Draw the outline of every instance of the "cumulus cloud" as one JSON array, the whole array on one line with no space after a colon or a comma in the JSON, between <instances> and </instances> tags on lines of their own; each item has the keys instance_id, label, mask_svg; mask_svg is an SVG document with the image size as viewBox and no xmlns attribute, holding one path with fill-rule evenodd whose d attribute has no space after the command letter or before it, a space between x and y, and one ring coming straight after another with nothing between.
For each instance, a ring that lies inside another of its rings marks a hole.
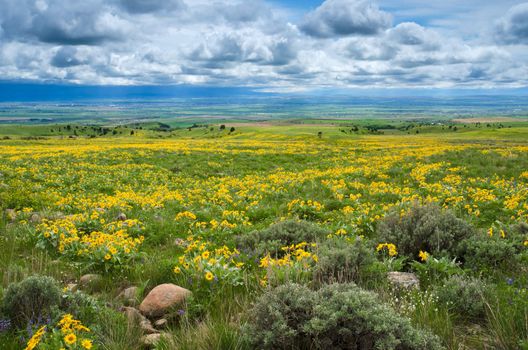
<instances>
[{"instance_id":1,"label":"cumulus cloud","mask_svg":"<svg viewBox=\"0 0 528 350\"><path fill-rule=\"evenodd\" d=\"M508 44L528 44L528 3L523 3L513 7L497 22L495 30L496 41Z\"/></svg>"},{"instance_id":2,"label":"cumulus cloud","mask_svg":"<svg viewBox=\"0 0 528 350\"><path fill-rule=\"evenodd\" d=\"M441 43L441 37L435 32L425 28L413 22L404 22L389 30L389 39L400 44L404 45L419 46L426 50L433 50L439 48Z\"/></svg>"},{"instance_id":3,"label":"cumulus cloud","mask_svg":"<svg viewBox=\"0 0 528 350\"><path fill-rule=\"evenodd\" d=\"M150 13L161 11L172 11L177 9L181 9L185 7L185 5L182 0L119 0L119 4L127 11L133 14L137 14Z\"/></svg>"},{"instance_id":4,"label":"cumulus cloud","mask_svg":"<svg viewBox=\"0 0 528 350\"><path fill-rule=\"evenodd\" d=\"M522 45L509 45L523 43L524 6L515 6L495 25L489 25L500 40L490 43L490 39L448 35L440 28L432 28L423 22L415 23L409 19L392 27L391 15L383 10L394 7L378 7L367 0L328 0L316 9L301 11L289 9L265 0L94 0L86 1L44 0L0 0L0 75L3 79L53 81L89 84L193 84L256 86L281 91L302 88L334 86L388 87L425 86L517 86L528 83L528 54Z\"/></svg>"},{"instance_id":5,"label":"cumulus cloud","mask_svg":"<svg viewBox=\"0 0 528 350\"><path fill-rule=\"evenodd\" d=\"M297 53L295 41L292 37L291 33L285 32L280 35L267 35L256 30L245 30L226 33L214 33L208 36L189 53L188 58L192 61L197 62L201 62L201 65L211 68L219 68L233 64L246 62L264 65L284 65L295 59Z\"/></svg>"},{"instance_id":6,"label":"cumulus cloud","mask_svg":"<svg viewBox=\"0 0 528 350\"><path fill-rule=\"evenodd\" d=\"M51 65L60 68L71 67L83 64L81 60L76 57L77 53L77 48L69 46L65 46L60 48L55 54L51 60Z\"/></svg>"},{"instance_id":7,"label":"cumulus cloud","mask_svg":"<svg viewBox=\"0 0 528 350\"><path fill-rule=\"evenodd\" d=\"M96 45L107 41L122 39L127 23L117 15L107 11L105 3L98 0L87 2L79 2L55 0L39 0L35 1L27 0L3 0L3 10L0 14L1 26L6 36L11 38L31 40L35 39L42 42L69 45Z\"/></svg>"},{"instance_id":8,"label":"cumulus cloud","mask_svg":"<svg viewBox=\"0 0 528 350\"><path fill-rule=\"evenodd\" d=\"M246 0L244 1L227 4L218 5L218 12L221 13L228 22L251 22L255 21L260 18L267 17L271 17L272 13L269 7L263 1L255 0Z\"/></svg>"},{"instance_id":9,"label":"cumulus cloud","mask_svg":"<svg viewBox=\"0 0 528 350\"><path fill-rule=\"evenodd\" d=\"M322 38L337 37L351 35L374 35L387 28L391 25L392 19L391 15L386 12L380 10L377 6L366 0L326 0L321 6L306 15L301 26L302 31L311 36Z\"/></svg>"}]
</instances>

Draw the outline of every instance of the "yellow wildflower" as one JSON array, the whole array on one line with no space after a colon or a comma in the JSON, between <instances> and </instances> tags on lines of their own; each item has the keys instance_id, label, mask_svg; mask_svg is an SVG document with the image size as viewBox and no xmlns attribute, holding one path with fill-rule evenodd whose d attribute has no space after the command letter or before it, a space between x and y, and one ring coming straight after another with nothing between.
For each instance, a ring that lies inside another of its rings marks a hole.
<instances>
[{"instance_id":1,"label":"yellow wildflower","mask_svg":"<svg viewBox=\"0 0 528 350\"><path fill-rule=\"evenodd\" d=\"M85 339L83 340L82 340L81 344L84 349L88 349L88 350L92 348L93 345L91 340Z\"/></svg>"},{"instance_id":2,"label":"yellow wildflower","mask_svg":"<svg viewBox=\"0 0 528 350\"><path fill-rule=\"evenodd\" d=\"M71 345L75 343L77 339L76 335L74 333L70 333L64 337L64 340L66 344Z\"/></svg>"},{"instance_id":3,"label":"yellow wildflower","mask_svg":"<svg viewBox=\"0 0 528 350\"><path fill-rule=\"evenodd\" d=\"M429 256L429 255L430 254L425 251L420 250L419 254L419 258L420 258L422 262L426 262Z\"/></svg>"}]
</instances>

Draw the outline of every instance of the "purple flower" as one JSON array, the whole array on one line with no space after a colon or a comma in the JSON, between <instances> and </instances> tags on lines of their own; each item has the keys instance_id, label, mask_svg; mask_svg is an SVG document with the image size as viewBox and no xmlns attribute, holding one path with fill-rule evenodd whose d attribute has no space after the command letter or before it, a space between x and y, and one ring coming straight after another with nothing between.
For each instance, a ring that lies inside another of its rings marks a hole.
<instances>
[{"instance_id":1,"label":"purple flower","mask_svg":"<svg viewBox=\"0 0 528 350\"><path fill-rule=\"evenodd\" d=\"M182 309L180 309L177 311L178 315L183 316L185 313L186 312Z\"/></svg>"},{"instance_id":2,"label":"purple flower","mask_svg":"<svg viewBox=\"0 0 528 350\"><path fill-rule=\"evenodd\" d=\"M11 321L8 319L0 319L0 333L8 331L11 327Z\"/></svg>"},{"instance_id":3,"label":"purple flower","mask_svg":"<svg viewBox=\"0 0 528 350\"><path fill-rule=\"evenodd\" d=\"M506 281L508 285L513 285L514 281L514 279L512 278L508 278Z\"/></svg>"}]
</instances>

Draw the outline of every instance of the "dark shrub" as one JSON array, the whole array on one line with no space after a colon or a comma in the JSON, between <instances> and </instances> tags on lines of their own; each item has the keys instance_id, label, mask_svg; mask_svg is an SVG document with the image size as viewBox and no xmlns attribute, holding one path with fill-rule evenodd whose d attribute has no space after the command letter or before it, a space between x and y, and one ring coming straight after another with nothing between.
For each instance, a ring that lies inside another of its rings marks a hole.
<instances>
[{"instance_id":1,"label":"dark shrub","mask_svg":"<svg viewBox=\"0 0 528 350\"><path fill-rule=\"evenodd\" d=\"M452 276L441 286L435 288L435 292L438 298L438 301L446 306L451 310L463 317L475 320L481 319L485 316L486 312L484 297L486 286L480 279L461 276Z\"/></svg>"},{"instance_id":2,"label":"dark shrub","mask_svg":"<svg viewBox=\"0 0 528 350\"><path fill-rule=\"evenodd\" d=\"M5 293L2 305L5 313L12 320L14 327L23 328L31 321L35 321L39 318L44 318L49 317L54 309L60 306L61 299L60 290L58 284L53 278L44 276L33 276L25 279L19 283L11 284Z\"/></svg>"},{"instance_id":3,"label":"dark shrub","mask_svg":"<svg viewBox=\"0 0 528 350\"><path fill-rule=\"evenodd\" d=\"M350 282L358 282L375 277L374 274L373 264L377 261L375 257L374 250L359 237L351 242L344 239L329 239L320 244L317 251L318 261L314 269L314 280L319 283Z\"/></svg>"},{"instance_id":4,"label":"dark shrub","mask_svg":"<svg viewBox=\"0 0 528 350\"><path fill-rule=\"evenodd\" d=\"M313 242L328 235L330 232L304 221L297 221L289 220L274 224L263 230L240 235L236 237L237 244L241 249L252 252L258 256L265 256L268 252L274 257L282 254L282 247L302 242Z\"/></svg>"},{"instance_id":5,"label":"dark shrub","mask_svg":"<svg viewBox=\"0 0 528 350\"><path fill-rule=\"evenodd\" d=\"M378 235L380 243L387 242L395 244L400 254L416 259L421 249L435 255L454 255L459 242L468 237L474 235L475 231L471 225L455 216L450 211L444 211L435 204L430 204L422 206L414 204L407 213L401 216L399 212L393 212L383 219L378 226Z\"/></svg>"},{"instance_id":6,"label":"dark shrub","mask_svg":"<svg viewBox=\"0 0 528 350\"><path fill-rule=\"evenodd\" d=\"M245 338L251 348L266 349L322 349L405 350L442 349L438 339L429 333L413 328L409 320L403 318L390 308L381 303L375 294L361 289L353 284L337 284L327 285L318 291L313 291L303 286L295 284L288 284L269 291L260 298L250 312L249 324L244 328Z\"/></svg>"},{"instance_id":7,"label":"dark shrub","mask_svg":"<svg viewBox=\"0 0 528 350\"><path fill-rule=\"evenodd\" d=\"M514 242L500 237L490 237L484 234L480 234L466 239L459 244L458 251L458 255L463 262L465 267L477 269L489 269L504 268L510 270L517 265L517 250Z\"/></svg>"}]
</instances>

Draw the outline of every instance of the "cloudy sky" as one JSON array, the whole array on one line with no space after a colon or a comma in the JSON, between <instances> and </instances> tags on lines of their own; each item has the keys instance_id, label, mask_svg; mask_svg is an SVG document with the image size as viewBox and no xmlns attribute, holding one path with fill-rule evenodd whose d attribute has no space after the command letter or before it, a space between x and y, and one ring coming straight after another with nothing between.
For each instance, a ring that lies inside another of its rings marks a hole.
<instances>
[{"instance_id":1,"label":"cloudy sky","mask_svg":"<svg viewBox=\"0 0 528 350\"><path fill-rule=\"evenodd\" d=\"M0 81L65 83L99 85L161 85L184 84L215 86L243 86L263 88L272 91L294 91L321 88L512 88L528 86L528 2L509 0L325 0L82 0L0 0Z\"/></svg>"}]
</instances>

